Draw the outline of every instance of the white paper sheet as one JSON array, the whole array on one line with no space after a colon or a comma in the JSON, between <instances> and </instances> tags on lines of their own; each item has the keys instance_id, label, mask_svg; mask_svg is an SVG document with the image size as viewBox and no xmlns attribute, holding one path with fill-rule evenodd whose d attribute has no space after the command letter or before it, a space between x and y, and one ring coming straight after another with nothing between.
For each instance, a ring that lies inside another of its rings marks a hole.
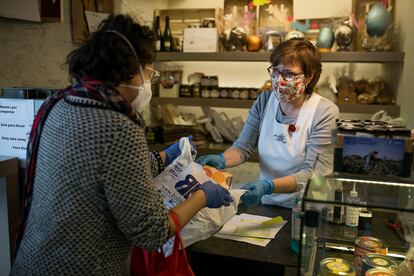
<instances>
[{"instance_id":1,"label":"white paper sheet","mask_svg":"<svg viewBox=\"0 0 414 276\"><path fill-rule=\"evenodd\" d=\"M271 219L273 219L269 217L253 215L243 213L235 216L228 221L218 233L222 235L228 235L246 237L258 238L273 239L283 226L286 222L286 220L274 225L266 227L262 225L263 222Z\"/></svg>"},{"instance_id":2,"label":"white paper sheet","mask_svg":"<svg viewBox=\"0 0 414 276\"><path fill-rule=\"evenodd\" d=\"M98 28L100 23L105 19L108 18L109 14L107 13L102 13L91 11L85 10L84 12L86 17L87 23L89 30L90 33L97 31Z\"/></svg>"},{"instance_id":3,"label":"white paper sheet","mask_svg":"<svg viewBox=\"0 0 414 276\"><path fill-rule=\"evenodd\" d=\"M252 244L257 245L263 247L267 246L267 245L271 240L272 239L255 238L238 236L230 235L226 235L217 233L215 236L216 237L220 238L233 240L243 242Z\"/></svg>"}]
</instances>

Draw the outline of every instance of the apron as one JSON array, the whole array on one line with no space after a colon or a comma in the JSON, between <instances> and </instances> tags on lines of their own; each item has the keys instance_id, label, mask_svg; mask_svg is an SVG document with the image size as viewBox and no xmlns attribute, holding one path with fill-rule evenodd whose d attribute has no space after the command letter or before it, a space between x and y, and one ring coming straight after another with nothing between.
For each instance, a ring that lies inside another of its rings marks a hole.
<instances>
[{"instance_id":1,"label":"apron","mask_svg":"<svg viewBox=\"0 0 414 276\"><path fill-rule=\"evenodd\" d=\"M309 138L310 130L315 112L321 97L313 92L304 102L299 113L295 125L296 129L293 133L288 130L288 125L277 122L276 117L277 111L279 107L279 102L274 92L272 93L266 106L260 130L260 134L258 144L258 152L260 164L260 179L269 178L271 179L283 177L298 172L302 167L302 165L305 160L306 146ZM278 205L286 207L292 207L297 197L303 192L303 187L296 192L288 194L284 194L274 193L270 195L266 195L262 197L262 204Z\"/></svg>"}]
</instances>

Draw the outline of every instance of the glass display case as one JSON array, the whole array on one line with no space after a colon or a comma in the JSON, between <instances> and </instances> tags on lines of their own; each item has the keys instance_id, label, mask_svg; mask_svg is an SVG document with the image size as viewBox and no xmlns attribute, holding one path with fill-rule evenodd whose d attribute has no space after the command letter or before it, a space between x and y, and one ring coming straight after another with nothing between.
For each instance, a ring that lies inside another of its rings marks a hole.
<instances>
[{"instance_id":1,"label":"glass display case","mask_svg":"<svg viewBox=\"0 0 414 276\"><path fill-rule=\"evenodd\" d=\"M300 240L300 275L379 275L372 272L379 271L386 274L381 275L393 275L391 271L396 271L399 264L403 261L410 246L411 234L414 238L414 210L413 206L414 184L389 181L376 181L352 177L326 176L328 177L318 176L309 181L303 196L302 201L297 203L301 206L302 218Z\"/></svg>"}]
</instances>

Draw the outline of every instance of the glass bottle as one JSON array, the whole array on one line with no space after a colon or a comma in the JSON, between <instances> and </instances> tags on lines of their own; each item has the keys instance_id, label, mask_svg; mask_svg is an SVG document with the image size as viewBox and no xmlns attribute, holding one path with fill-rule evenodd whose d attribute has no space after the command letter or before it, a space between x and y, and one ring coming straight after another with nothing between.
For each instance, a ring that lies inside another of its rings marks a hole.
<instances>
[{"instance_id":1,"label":"glass bottle","mask_svg":"<svg viewBox=\"0 0 414 276\"><path fill-rule=\"evenodd\" d=\"M160 18L161 17L157 16L156 17L154 28L155 40L156 49L157 51L161 51L161 44L162 34L160 26Z\"/></svg>"},{"instance_id":2,"label":"glass bottle","mask_svg":"<svg viewBox=\"0 0 414 276\"><path fill-rule=\"evenodd\" d=\"M165 27L164 32L162 38L162 51L166 51L167 52L172 51L172 45L173 39L170 27L170 21L169 16L166 16L165 23Z\"/></svg>"}]
</instances>

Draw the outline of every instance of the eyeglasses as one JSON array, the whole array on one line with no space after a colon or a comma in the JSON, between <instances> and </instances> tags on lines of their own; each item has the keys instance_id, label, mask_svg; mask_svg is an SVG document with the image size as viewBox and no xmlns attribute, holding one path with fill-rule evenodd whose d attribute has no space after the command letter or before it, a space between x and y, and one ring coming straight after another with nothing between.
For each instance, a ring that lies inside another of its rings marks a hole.
<instances>
[{"instance_id":1,"label":"eyeglasses","mask_svg":"<svg viewBox=\"0 0 414 276\"><path fill-rule=\"evenodd\" d=\"M159 78L160 76L160 72L150 67L147 66L144 68L151 71L151 73L150 77L151 83L155 83Z\"/></svg>"},{"instance_id":2,"label":"eyeglasses","mask_svg":"<svg viewBox=\"0 0 414 276\"><path fill-rule=\"evenodd\" d=\"M271 78L275 78L280 75L281 75L284 80L289 81L287 80L292 80L297 77L304 74L302 73L304 72L296 73L292 72L288 70L284 70L282 71L278 69L278 68L271 65L267 68L268 74L269 74Z\"/></svg>"}]
</instances>

